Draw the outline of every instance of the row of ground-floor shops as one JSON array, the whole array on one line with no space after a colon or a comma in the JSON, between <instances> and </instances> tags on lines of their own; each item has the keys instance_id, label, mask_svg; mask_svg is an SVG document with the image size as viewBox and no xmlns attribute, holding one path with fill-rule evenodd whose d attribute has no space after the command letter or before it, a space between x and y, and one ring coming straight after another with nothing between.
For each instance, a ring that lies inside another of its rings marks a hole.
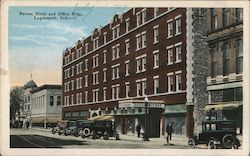
<instances>
[{"instance_id":1,"label":"row of ground-floor shops","mask_svg":"<svg viewBox=\"0 0 250 156\"><path fill-rule=\"evenodd\" d=\"M137 133L136 128L137 125L141 125L141 133L143 134L145 131L145 123L147 126L147 135L150 137L160 137L165 135L166 130L166 126L169 122L172 126L174 135L178 135L189 136L193 134L194 130L194 123L196 119L193 118L194 114L194 105L178 104L165 105L163 101L148 101L147 104L148 105L146 118L145 116L146 112L145 105L145 101L141 100L132 100L127 101L120 101L117 107L116 106L112 109L94 108L86 110L81 110L75 106L73 111L69 111L65 106L63 109L63 120L75 120L88 119L88 118L100 115L113 115L115 123L116 131L121 134L134 135ZM205 114L209 113L211 109L215 110L218 115L217 119L229 120L233 120L237 121L237 126L240 131L242 131L242 101L240 104L230 103L225 104L209 105L200 111ZM199 120L206 120L206 118L202 118L204 119Z\"/></svg>"}]
</instances>

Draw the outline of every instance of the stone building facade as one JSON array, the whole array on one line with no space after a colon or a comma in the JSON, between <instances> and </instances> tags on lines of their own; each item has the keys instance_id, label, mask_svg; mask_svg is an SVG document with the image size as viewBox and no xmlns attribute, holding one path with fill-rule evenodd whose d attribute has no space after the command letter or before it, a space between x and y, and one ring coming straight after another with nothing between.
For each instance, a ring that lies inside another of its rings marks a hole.
<instances>
[{"instance_id":1,"label":"stone building facade","mask_svg":"<svg viewBox=\"0 0 250 156\"><path fill-rule=\"evenodd\" d=\"M243 93L242 89L243 73L243 8L218 8L216 9L209 9L208 11L207 26L208 24L207 33L208 38L207 41L209 47L207 52L208 54L208 68L207 87L209 94L209 104L206 108L207 112L213 107L217 112L217 117L220 119L229 119L236 120L240 129L242 129L242 98Z\"/></svg>"}]
</instances>

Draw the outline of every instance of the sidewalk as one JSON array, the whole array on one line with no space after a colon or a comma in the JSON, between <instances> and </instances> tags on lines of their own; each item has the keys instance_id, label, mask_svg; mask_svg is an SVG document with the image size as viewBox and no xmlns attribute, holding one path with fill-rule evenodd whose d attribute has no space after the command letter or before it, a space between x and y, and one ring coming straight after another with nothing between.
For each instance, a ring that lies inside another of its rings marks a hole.
<instances>
[{"instance_id":1,"label":"sidewalk","mask_svg":"<svg viewBox=\"0 0 250 156\"><path fill-rule=\"evenodd\" d=\"M187 147L187 144L188 138L184 136L180 136L176 135L177 136L172 136L172 139L168 145L165 137L153 138L149 138L150 141L143 141L143 138L142 137L138 138L137 135L120 135L120 139L123 140L139 142L148 142L153 144L157 144L167 146L176 146Z\"/></svg>"}]
</instances>

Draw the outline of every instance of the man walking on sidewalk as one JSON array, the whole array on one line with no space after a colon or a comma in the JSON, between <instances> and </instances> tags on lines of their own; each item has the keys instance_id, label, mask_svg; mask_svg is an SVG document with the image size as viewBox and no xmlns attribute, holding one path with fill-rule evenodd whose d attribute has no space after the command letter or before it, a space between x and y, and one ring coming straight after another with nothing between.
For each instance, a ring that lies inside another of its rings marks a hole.
<instances>
[{"instance_id":1,"label":"man walking on sidewalk","mask_svg":"<svg viewBox=\"0 0 250 156\"><path fill-rule=\"evenodd\" d=\"M167 137L166 136L167 142L168 144L170 140L171 142L172 134L173 130L172 125L171 123L168 123L166 127Z\"/></svg>"},{"instance_id":2,"label":"man walking on sidewalk","mask_svg":"<svg viewBox=\"0 0 250 156\"><path fill-rule=\"evenodd\" d=\"M139 123L136 128L137 134L139 139L140 135L140 134L141 132L140 133L141 129L141 125Z\"/></svg>"}]
</instances>

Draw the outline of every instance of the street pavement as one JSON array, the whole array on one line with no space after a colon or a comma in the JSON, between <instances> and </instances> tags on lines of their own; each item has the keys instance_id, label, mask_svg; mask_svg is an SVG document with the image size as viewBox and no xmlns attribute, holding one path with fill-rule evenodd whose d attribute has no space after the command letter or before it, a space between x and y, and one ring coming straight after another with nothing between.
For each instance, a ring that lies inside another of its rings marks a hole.
<instances>
[{"instance_id":1,"label":"street pavement","mask_svg":"<svg viewBox=\"0 0 250 156\"><path fill-rule=\"evenodd\" d=\"M172 141L168 145L165 138L150 138L150 141L145 141L141 138L139 138L135 135L120 135L120 140L116 140L112 137L108 140L103 140L102 138L96 139L88 138L84 138L72 136L67 136L55 134L54 135L51 133L51 129L45 129L33 128L28 130L24 129L11 129L10 134L11 134L10 139L10 148L77 148L81 149L92 148L94 149L99 148L112 148L125 149L123 148L132 149L167 149L171 148L176 149L184 149L188 148L187 145L187 138L178 136L173 136ZM203 148L205 147L200 147Z\"/></svg>"}]
</instances>

